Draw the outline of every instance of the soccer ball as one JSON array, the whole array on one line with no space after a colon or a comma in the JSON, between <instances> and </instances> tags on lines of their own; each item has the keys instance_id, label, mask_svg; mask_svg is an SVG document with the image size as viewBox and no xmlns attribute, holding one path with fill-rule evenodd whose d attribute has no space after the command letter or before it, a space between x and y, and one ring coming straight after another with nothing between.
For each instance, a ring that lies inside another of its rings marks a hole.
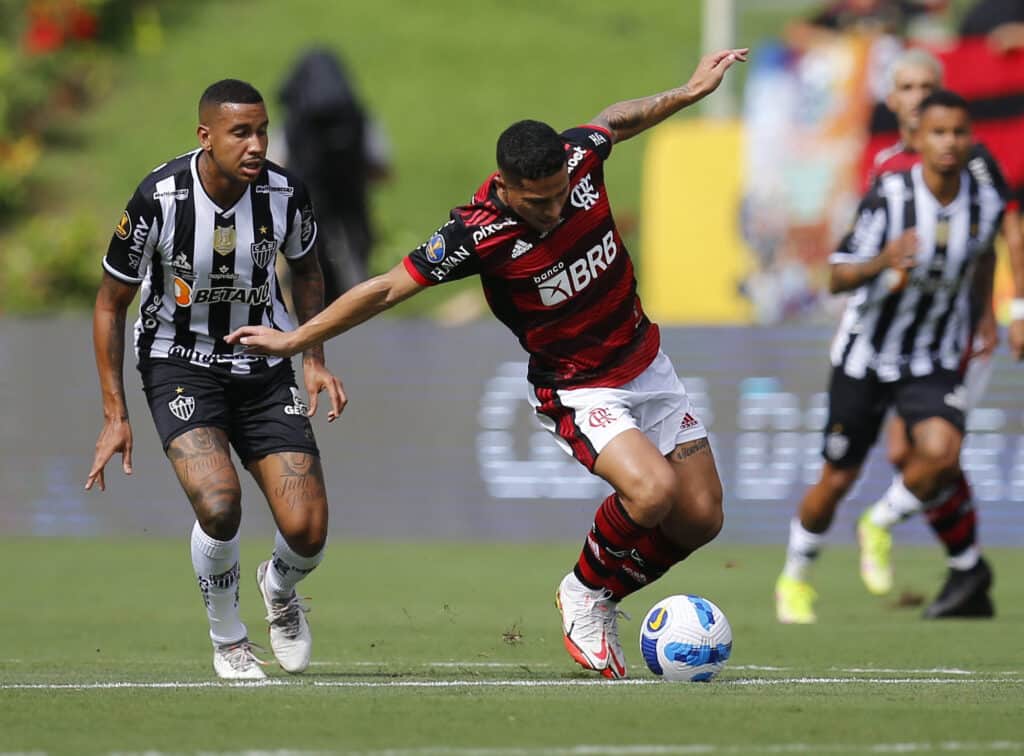
<instances>
[{"instance_id":1,"label":"soccer ball","mask_svg":"<svg viewBox=\"0 0 1024 756\"><path fill-rule=\"evenodd\" d=\"M729 622L718 606L707 599L696 595L676 595L664 599L653 606L645 617L640 634L640 646L644 660L651 671L669 681L708 682L722 669L731 654L732 646L732 632Z\"/></svg>"}]
</instances>

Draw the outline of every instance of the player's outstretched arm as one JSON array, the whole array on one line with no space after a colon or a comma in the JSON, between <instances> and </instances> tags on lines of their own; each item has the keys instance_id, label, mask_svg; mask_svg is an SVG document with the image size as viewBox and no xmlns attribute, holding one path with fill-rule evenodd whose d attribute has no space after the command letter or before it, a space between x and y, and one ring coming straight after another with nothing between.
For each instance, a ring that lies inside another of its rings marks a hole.
<instances>
[{"instance_id":1,"label":"player's outstretched arm","mask_svg":"<svg viewBox=\"0 0 1024 756\"><path fill-rule=\"evenodd\" d=\"M244 345L253 353L287 357L308 349L346 331L409 298L425 288L413 279L401 262L388 272L365 281L345 292L321 312L292 332L283 332L261 326L245 326L234 331L225 338L228 343Z\"/></svg>"},{"instance_id":2,"label":"player's outstretched arm","mask_svg":"<svg viewBox=\"0 0 1024 756\"><path fill-rule=\"evenodd\" d=\"M122 468L125 474L132 474L132 449L133 441L125 397L123 378L126 315L128 307L134 298L137 286L120 282L108 273L104 273L95 304L93 322L94 351L102 396L104 424L96 444L93 463L85 483L85 489L90 491L97 482L101 491L105 491L104 466L117 453L122 453Z\"/></svg>"},{"instance_id":3,"label":"player's outstretched arm","mask_svg":"<svg viewBox=\"0 0 1024 756\"><path fill-rule=\"evenodd\" d=\"M735 63L747 61L748 47L714 52L704 56L685 85L651 96L617 103L605 108L591 123L607 128L611 132L614 143L630 138L655 125L676 112L704 98L718 87L728 69Z\"/></svg>"}]
</instances>

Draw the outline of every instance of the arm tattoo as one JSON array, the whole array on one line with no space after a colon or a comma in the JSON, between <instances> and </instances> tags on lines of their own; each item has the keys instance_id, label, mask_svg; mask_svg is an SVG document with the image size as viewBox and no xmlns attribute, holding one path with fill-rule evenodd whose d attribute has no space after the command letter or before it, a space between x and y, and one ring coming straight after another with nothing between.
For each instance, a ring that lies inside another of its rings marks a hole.
<instances>
[{"instance_id":1,"label":"arm tattoo","mask_svg":"<svg viewBox=\"0 0 1024 756\"><path fill-rule=\"evenodd\" d=\"M307 262L303 259L303 264L293 266L293 289L292 294L298 321L300 325L316 315L324 309L324 282L322 272L316 257L315 248L307 256L313 256L312 261ZM322 363L324 360L323 345L316 345L304 351L304 358L311 358Z\"/></svg>"},{"instance_id":2,"label":"arm tattoo","mask_svg":"<svg viewBox=\"0 0 1024 756\"><path fill-rule=\"evenodd\" d=\"M690 92L687 85L647 97L619 102L606 108L599 117L604 119L615 134L617 142L629 138L655 125L688 104Z\"/></svg>"},{"instance_id":3,"label":"arm tattoo","mask_svg":"<svg viewBox=\"0 0 1024 756\"><path fill-rule=\"evenodd\" d=\"M673 454L673 459L681 461L691 456L704 452L710 453L710 445L707 438L702 438L690 443L682 445L675 450Z\"/></svg>"}]
</instances>

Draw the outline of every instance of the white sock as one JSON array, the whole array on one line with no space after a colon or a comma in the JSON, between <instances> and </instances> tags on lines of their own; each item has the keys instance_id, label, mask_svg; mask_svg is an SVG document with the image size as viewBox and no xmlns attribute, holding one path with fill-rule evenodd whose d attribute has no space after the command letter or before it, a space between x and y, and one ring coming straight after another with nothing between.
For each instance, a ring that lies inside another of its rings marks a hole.
<instances>
[{"instance_id":1,"label":"white sock","mask_svg":"<svg viewBox=\"0 0 1024 756\"><path fill-rule=\"evenodd\" d=\"M805 581L810 567L817 558L824 539L824 534L816 534L805 529L798 518L794 518L791 522L786 562L783 571L786 576L794 580Z\"/></svg>"},{"instance_id":2,"label":"white sock","mask_svg":"<svg viewBox=\"0 0 1024 756\"><path fill-rule=\"evenodd\" d=\"M291 596L297 583L306 577L321 562L325 549L310 557L303 557L294 552L279 531L275 534L275 546L273 555L265 577L265 585L271 597L283 599Z\"/></svg>"},{"instance_id":3,"label":"white sock","mask_svg":"<svg viewBox=\"0 0 1024 756\"><path fill-rule=\"evenodd\" d=\"M210 628L210 638L216 646L235 642L247 636L247 630L240 618L238 604L239 572L239 533L229 541L219 541L206 534L196 521L191 534L191 556L194 569L206 609Z\"/></svg>"},{"instance_id":4,"label":"white sock","mask_svg":"<svg viewBox=\"0 0 1024 756\"><path fill-rule=\"evenodd\" d=\"M887 530L919 513L923 510L923 503L911 492L906 488L901 475L897 475L890 486L880 499L869 509L868 519L874 524Z\"/></svg>"},{"instance_id":5,"label":"white sock","mask_svg":"<svg viewBox=\"0 0 1024 756\"><path fill-rule=\"evenodd\" d=\"M951 568L961 571L966 571L971 569L976 566L981 556L980 550L976 544L969 547L959 554L948 558L948 563Z\"/></svg>"}]
</instances>

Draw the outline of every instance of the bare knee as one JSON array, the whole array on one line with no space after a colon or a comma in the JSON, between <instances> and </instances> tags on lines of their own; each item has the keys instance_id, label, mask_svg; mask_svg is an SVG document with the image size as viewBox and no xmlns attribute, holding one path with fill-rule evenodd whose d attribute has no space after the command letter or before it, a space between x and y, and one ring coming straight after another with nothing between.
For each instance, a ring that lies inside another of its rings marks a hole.
<instances>
[{"instance_id":1,"label":"bare knee","mask_svg":"<svg viewBox=\"0 0 1024 756\"><path fill-rule=\"evenodd\" d=\"M193 498L192 504L198 521L203 531L212 538L223 541L231 540L238 532L241 518L240 491L236 489L216 492L209 495L201 494Z\"/></svg>"},{"instance_id":2,"label":"bare knee","mask_svg":"<svg viewBox=\"0 0 1024 756\"><path fill-rule=\"evenodd\" d=\"M664 470L655 470L633 482L623 497L625 506L632 519L639 525L646 527L653 527L665 519L672 510L676 494L676 480L670 467L666 465Z\"/></svg>"},{"instance_id":3,"label":"bare knee","mask_svg":"<svg viewBox=\"0 0 1024 756\"><path fill-rule=\"evenodd\" d=\"M724 523L724 513L722 505L722 494L721 487L719 486L712 490L704 491L694 498L687 513L689 522L689 530L693 535L694 541L699 541L698 545L706 544L715 538L720 532Z\"/></svg>"},{"instance_id":4,"label":"bare knee","mask_svg":"<svg viewBox=\"0 0 1024 756\"><path fill-rule=\"evenodd\" d=\"M322 551L326 543L326 530L311 527L299 532L287 533L281 533L289 547L298 555L307 558L315 556Z\"/></svg>"}]
</instances>

